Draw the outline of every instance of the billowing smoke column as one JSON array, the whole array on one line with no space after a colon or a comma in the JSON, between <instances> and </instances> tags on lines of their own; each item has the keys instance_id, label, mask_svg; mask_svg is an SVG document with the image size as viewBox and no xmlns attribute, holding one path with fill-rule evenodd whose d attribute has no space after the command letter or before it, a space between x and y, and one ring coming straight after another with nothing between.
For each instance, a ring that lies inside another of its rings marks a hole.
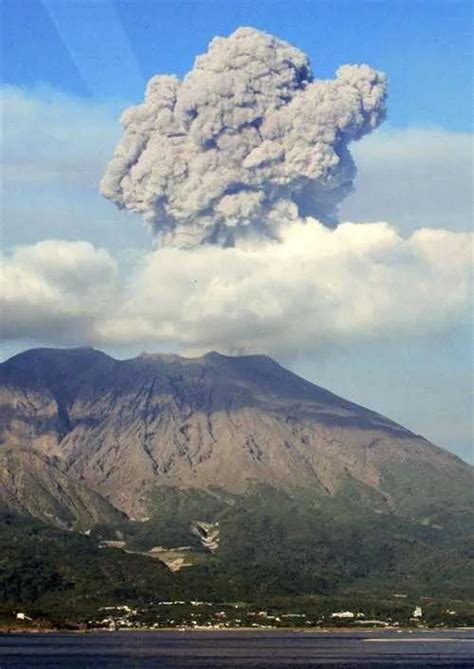
<instances>
[{"instance_id":1,"label":"billowing smoke column","mask_svg":"<svg viewBox=\"0 0 474 669\"><path fill-rule=\"evenodd\" d=\"M329 225L334 224L338 202L350 192L356 170L347 144L371 131L385 118L386 77L365 65L339 67L335 81L314 81L307 56L287 43L250 28L240 28L228 38L214 38L207 53L197 58L193 69L182 82L171 76L156 76L149 82L144 103L126 110L122 117L124 134L102 180L100 192L120 207L143 214L162 244L185 247L208 243L233 246L239 238L253 236L277 238L280 225L299 218L311 216Z\"/></svg>"}]
</instances>

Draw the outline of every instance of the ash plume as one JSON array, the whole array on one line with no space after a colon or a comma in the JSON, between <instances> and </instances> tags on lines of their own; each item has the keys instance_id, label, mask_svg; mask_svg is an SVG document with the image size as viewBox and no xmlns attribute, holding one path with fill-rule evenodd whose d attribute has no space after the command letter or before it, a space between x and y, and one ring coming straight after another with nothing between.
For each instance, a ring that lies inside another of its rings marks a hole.
<instances>
[{"instance_id":1,"label":"ash plume","mask_svg":"<svg viewBox=\"0 0 474 669\"><path fill-rule=\"evenodd\" d=\"M196 58L193 70L181 81L172 76L155 76L148 84L144 103L126 110L122 116L123 136L101 182L101 193L121 208L141 213L162 245L190 247L206 244L233 246L239 239L251 237L278 239L280 226L309 216L332 227L336 222L337 206L351 190L356 169L347 145L377 127L385 118L386 77L366 65L344 65L338 69L334 80L314 81L308 58L303 52L274 37L250 28L240 28L228 38L214 38L207 53Z\"/></svg>"}]
</instances>

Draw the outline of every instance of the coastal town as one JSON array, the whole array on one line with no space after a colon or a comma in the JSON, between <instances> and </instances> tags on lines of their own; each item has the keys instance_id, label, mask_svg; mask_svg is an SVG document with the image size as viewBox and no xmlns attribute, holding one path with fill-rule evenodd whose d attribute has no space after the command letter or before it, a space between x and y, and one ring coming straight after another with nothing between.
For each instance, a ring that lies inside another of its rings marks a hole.
<instances>
[{"instance_id":1,"label":"coastal town","mask_svg":"<svg viewBox=\"0 0 474 669\"><path fill-rule=\"evenodd\" d=\"M360 610L353 611L347 610L318 612L314 610L303 611L289 610L274 606L264 609L259 609L245 603L228 603L224 604L194 600L189 602L183 601L160 601L147 609L133 608L126 605L111 607L103 607L96 618L89 621L91 628L102 628L114 630L143 628L152 629L169 628L205 630L234 629L261 629L266 630L287 628L294 629L329 628L408 628L449 627L463 625L456 611L448 608L436 615L431 614L428 619L424 619L422 606L404 607L396 618L392 615L377 618Z\"/></svg>"},{"instance_id":2,"label":"coastal town","mask_svg":"<svg viewBox=\"0 0 474 669\"><path fill-rule=\"evenodd\" d=\"M84 630L104 630L108 631L159 630L175 629L183 630L263 630L292 629L296 630L327 629L381 629L394 630L442 628L469 628L470 616L462 615L450 607L442 609L428 602L427 616L420 604L399 606L388 615L374 617L373 610L332 610L327 606L310 606L300 610L275 604L267 608L260 608L244 602L221 603L202 601L160 600L145 606L131 606L127 604L111 605L99 607L94 615L72 628ZM12 613L16 627L25 629L45 626L43 621L36 619L34 612L17 611ZM395 594L394 599L405 597Z\"/></svg>"}]
</instances>

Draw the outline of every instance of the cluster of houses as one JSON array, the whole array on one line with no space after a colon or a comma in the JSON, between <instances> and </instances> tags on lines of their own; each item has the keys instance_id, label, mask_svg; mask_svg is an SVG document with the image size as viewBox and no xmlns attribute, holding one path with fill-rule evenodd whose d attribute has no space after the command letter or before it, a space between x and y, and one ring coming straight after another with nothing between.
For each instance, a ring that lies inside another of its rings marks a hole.
<instances>
[{"instance_id":1,"label":"cluster of houses","mask_svg":"<svg viewBox=\"0 0 474 669\"><path fill-rule=\"evenodd\" d=\"M305 627L326 624L345 624L376 627L399 627L399 622L370 619L361 611L355 612L347 610L332 612L323 619L313 620L305 613L289 612L270 613L264 610L256 611L248 610L247 605L241 604L226 605L225 610L211 602L192 600L188 602L180 600L170 601L165 600L154 603L157 607L170 607L169 614L157 614L155 621L150 623L150 611L144 611L125 605L100 607L96 618L89 621L91 627L110 630L127 629L157 629L167 627L175 627L179 629L220 629L246 627L265 629L276 627ZM420 623L423 616L422 606L416 606L409 620ZM16 619L26 623L33 621L25 612L16 612ZM448 615L455 615L455 611L447 610Z\"/></svg>"},{"instance_id":2,"label":"cluster of houses","mask_svg":"<svg viewBox=\"0 0 474 669\"><path fill-rule=\"evenodd\" d=\"M166 627L201 629L219 629L245 627L264 629L275 627L305 627L326 624L335 624L346 623L351 625L378 627L399 627L398 622L375 619L368 619L362 611L334 611L323 619L313 620L305 613L271 613L264 610L256 611L248 610L245 605L233 604L221 609L214 603L194 600L188 602L179 600L171 601L163 601L155 602L158 607L170 607L170 615L157 614L155 621L150 623L148 611L147 622L143 621L139 611L126 605L102 607L97 619L89 621L91 626L105 629L140 628L156 629ZM420 621L423 615L422 608L416 605L411 617L411 621Z\"/></svg>"}]
</instances>

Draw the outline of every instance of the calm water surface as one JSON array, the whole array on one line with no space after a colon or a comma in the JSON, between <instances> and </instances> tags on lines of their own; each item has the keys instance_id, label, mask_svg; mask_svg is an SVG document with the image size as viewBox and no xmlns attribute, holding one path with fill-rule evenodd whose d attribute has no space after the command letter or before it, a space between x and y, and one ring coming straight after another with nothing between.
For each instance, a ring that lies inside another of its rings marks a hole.
<instances>
[{"instance_id":1,"label":"calm water surface","mask_svg":"<svg viewBox=\"0 0 474 669\"><path fill-rule=\"evenodd\" d=\"M262 669L274 667L278 669L299 668L330 668L359 669L366 667L381 669L396 668L410 669L453 668L474 669L474 632L450 632L400 633L389 632L335 634L331 633L257 632L174 632L129 632L74 634L67 633L18 635L0 635L0 669L14 668L29 669L118 669L125 668L148 669Z\"/></svg>"}]
</instances>

